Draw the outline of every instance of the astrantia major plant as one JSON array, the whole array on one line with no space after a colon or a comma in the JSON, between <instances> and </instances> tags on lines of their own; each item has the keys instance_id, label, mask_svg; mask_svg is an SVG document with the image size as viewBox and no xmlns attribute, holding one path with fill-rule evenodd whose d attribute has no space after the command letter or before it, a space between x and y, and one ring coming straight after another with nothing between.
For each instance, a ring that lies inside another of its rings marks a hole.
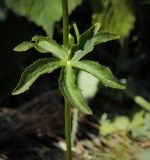
<instances>
[{"instance_id":1,"label":"astrantia major plant","mask_svg":"<svg viewBox=\"0 0 150 160\"><path fill-rule=\"evenodd\" d=\"M24 42L15 47L14 50L18 52L26 51L31 48L35 48L35 49L43 54L49 54L51 58L40 59L35 62L28 67L26 69L23 73L19 82L17 86L14 90L12 94L17 95L26 91L30 88L30 87L41 75L45 74L50 73L59 68L61 68L59 79L59 87L64 97L65 101L65 120L66 130L65 135L66 133L67 151L67 159L70 160L72 159L71 151L70 134L70 105L77 108L80 111L86 114L93 114L90 108L87 104L82 95L80 90L76 84L76 70L82 70L89 73L95 77L105 86L118 89L123 89L126 87L118 81L113 75L109 68L101 65L97 62L89 60L81 60L89 53L91 53L95 45L97 45L109 41L119 38L118 35L100 30L100 24L96 24L91 27L80 36L78 43L70 45L68 39L69 35L68 26L68 4L67 0L62 0L63 16L63 45L58 44L56 41L48 37L38 36L34 36L30 42Z\"/></svg>"},{"instance_id":2,"label":"astrantia major plant","mask_svg":"<svg viewBox=\"0 0 150 160\"><path fill-rule=\"evenodd\" d=\"M17 86L13 92L13 96L24 92L29 89L35 80L40 76L47 73L50 73L59 68L61 68L60 76L59 79L59 83L60 89L66 100L68 100L73 106L78 108L82 112L87 114L91 114L92 112L83 98L78 88L75 83L76 79L75 69L83 70L98 78L101 83L106 86L119 89L123 89L124 87L113 75L111 71L108 68L101 65L97 62L88 60L81 60L84 56L92 51L95 45L118 38L117 35L99 30L99 24L94 24L90 29L83 33L80 37L79 44L74 44L71 46L65 47L67 46L57 44L57 42L52 39L48 37L37 36L33 37L31 42L24 42L15 47L14 50L19 52L28 50L33 47L40 52L47 54L51 53L53 56L52 58L41 59L35 62L28 67L26 69L22 75L20 81Z\"/></svg>"}]
</instances>

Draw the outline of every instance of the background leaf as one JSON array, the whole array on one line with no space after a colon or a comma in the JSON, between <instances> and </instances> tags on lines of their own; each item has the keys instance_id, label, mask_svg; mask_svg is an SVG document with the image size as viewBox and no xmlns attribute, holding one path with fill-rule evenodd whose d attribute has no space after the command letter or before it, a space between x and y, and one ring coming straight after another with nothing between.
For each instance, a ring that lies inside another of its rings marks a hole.
<instances>
[{"instance_id":1,"label":"background leaf","mask_svg":"<svg viewBox=\"0 0 150 160\"><path fill-rule=\"evenodd\" d=\"M135 17L133 6L131 0L93 0L91 1L90 1L93 7L93 9L95 13L93 16L93 23L98 22L102 24L102 28L103 27L107 30L120 35L121 37L125 37L128 36L128 35L133 28L134 27Z\"/></svg>"},{"instance_id":2,"label":"background leaf","mask_svg":"<svg viewBox=\"0 0 150 160\"><path fill-rule=\"evenodd\" d=\"M57 21L59 21L62 15L61 2L61 0L5 0L5 3L7 6L9 8L17 14L21 16L25 16L28 20L32 21L38 25L38 26L42 26L42 27L48 35L52 36L54 24ZM82 2L82 0L72 0L70 1L69 2L69 8L70 14L74 8Z\"/></svg>"},{"instance_id":3,"label":"background leaf","mask_svg":"<svg viewBox=\"0 0 150 160\"><path fill-rule=\"evenodd\" d=\"M1 6L0 6L0 22L4 20L7 18L7 15L6 12L1 8ZM1 5L1 4L0 4Z\"/></svg>"},{"instance_id":4,"label":"background leaf","mask_svg":"<svg viewBox=\"0 0 150 160\"><path fill-rule=\"evenodd\" d=\"M98 79L93 76L90 74L86 72L82 71L80 71L78 77L78 85L82 93L84 98L88 100L94 97L96 94L98 90L98 83L99 83Z\"/></svg>"}]
</instances>

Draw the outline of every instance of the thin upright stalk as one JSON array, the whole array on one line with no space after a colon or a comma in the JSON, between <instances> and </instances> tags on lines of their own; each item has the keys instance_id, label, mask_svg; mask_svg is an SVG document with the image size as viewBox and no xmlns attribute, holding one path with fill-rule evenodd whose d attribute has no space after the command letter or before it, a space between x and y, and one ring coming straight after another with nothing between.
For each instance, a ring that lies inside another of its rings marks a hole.
<instances>
[{"instance_id":1,"label":"thin upright stalk","mask_svg":"<svg viewBox=\"0 0 150 160\"><path fill-rule=\"evenodd\" d=\"M68 8L68 0L62 0L62 4L63 16L63 44L66 46L68 46L68 42L69 44L68 40L69 28L69 23Z\"/></svg>"},{"instance_id":2,"label":"thin upright stalk","mask_svg":"<svg viewBox=\"0 0 150 160\"><path fill-rule=\"evenodd\" d=\"M66 138L67 152L67 160L72 160L72 156L71 143L71 124L70 109L70 105L65 99L65 134Z\"/></svg>"},{"instance_id":3,"label":"thin upright stalk","mask_svg":"<svg viewBox=\"0 0 150 160\"><path fill-rule=\"evenodd\" d=\"M74 23L73 26L77 40L77 43L79 43L79 41L80 35L79 30L76 23Z\"/></svg>"},{"instance_id":4,"label":"thin upright stalk","mask_svg":"<svg viewBox=\"0 0 150 160\"><path fill-rule=\"evenodd\" d=\"M78 128L78 111L75 107L74 109L73 115L72 126L72 130L71 137L71 141L72 147L74 145L75 141Z\"/></svg>"},{"instance_id":5,"label":"thin upright stalk","mask_svg":"<svg viewBox=\"0 0 150 160\"><path fill-rule=\"evenodd\" d=\"M65 100L65 134L67 149L67 160L72 160L72 156L71 143L71 121L70 110L70 106L69 102ZM68 36L69 34L69 23L68 8L68 0L62 0L62 4L63 16L63 43L65 47L66 45L66 48L69 44Z\"/></svg>"}]
</instances>

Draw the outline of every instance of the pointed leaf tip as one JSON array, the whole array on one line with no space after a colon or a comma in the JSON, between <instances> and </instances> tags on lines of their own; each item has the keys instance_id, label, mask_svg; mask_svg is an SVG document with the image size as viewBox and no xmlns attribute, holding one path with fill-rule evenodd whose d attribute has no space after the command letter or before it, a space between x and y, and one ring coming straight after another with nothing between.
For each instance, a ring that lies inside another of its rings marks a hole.
<instances>
[{"instance_id":1,"label":"pointed leaf tip","mask_svg":"<svg viewBox=\"0 0 150 160\"><path fill-rule=\"evenodd\" d=\"M26 41L24 42L23 42L16 46L13 50L13 51L20 52L26 51L32 48L33 46L34 48L34 44L32 42L28 42Z\"/></svg>"},{"instance_id":2,"label":"pointed leaf tip","mask_svg":"<svg viewBox=\"0 0 150 160\"><path fill-rule=\"evenodd\" d=\"M100 23L96 23L94 24L95 28L95 32L97 33L100 29L101 26Z\"/></svg>"},{"instance_id":3,"label":"pointed leaf tip","mask_svg":"<svg viewBox=\"0 0 150 160\"><path fill-rule=\"evenodd\" d=\"M42 59L35 62L28 67L26 69L23 73L19 82L16 88L13 90L12 95L17 95L22 93L28 90L30 87L36 80L37 79L42 75L48 73L50 73L56 69L62 66L62 62L57 59L53 58L44 58L46 59Z\"/></svg>"},{"instance_id":4,"label":"pointed leaf tip","mask_svg":"<svg viewBox=\"0 0 150 160\"><path fill-rule=\"evenodd\" d=\"M68 55L68 49L63 46L59 44L54 40L48 37L39 36L35 36L32 38L32 42L33 40L36 44L36 49L40 51L42 51L43 49L44 52L51 53L53 56L62 60L66 59Z\"/></svg>"},{"instance_id":5,"label":"pointed leaf tip","mask_svg":"<svg viewBox=\"0 0 150 160\"><path fill-rule=\"evenodd\" d=\"M96 62L87 60L81 60L83 61L76 62L72 62L72 64L73 66L83 70L89 73L98 79L99 79L99 80L103 85L107 87L107 86L112 88L119 89L124 89L127 87L123 84L116 78L108 67L103 66Z\"/></svg>"}]
</instances>

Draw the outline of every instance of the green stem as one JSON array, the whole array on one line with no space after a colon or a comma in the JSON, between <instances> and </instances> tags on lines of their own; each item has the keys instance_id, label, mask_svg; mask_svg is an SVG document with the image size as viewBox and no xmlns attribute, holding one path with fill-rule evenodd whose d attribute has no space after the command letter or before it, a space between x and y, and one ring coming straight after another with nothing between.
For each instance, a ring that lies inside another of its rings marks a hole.
<instances>
[{"instance_id":1,"label":"green stem","mask_svg":"<svg viewBox=\"0 0 150 160\"><path fill-rule=\"evenodd\" d=\"M78 128L78 111L75 107L74 109L73 116L72 124L72 128L71 141L72 147L74 145L76 137L76 135Z\"/></svg>"},{"instance_id":2,"label":"green stem","mask_svg":"<svg viewBox=\"0 0 150 160\"><path fill-rule=\"evenodd\" d=\"M68 46L68 43L69 39L68 41L69 27L69 23L68 8L68 0L62 0L62 4L63 16L63 44L66 46Z\"/></svg>"},{"instance_id":3,"label":"green stem","mask_svg":"<svg viewBox=\"0 0 150 160\"><path fill-rule=\"evenodd\" d=\"M65 100L65 134L67 149L67 160L72 160L72 156L71 143L71 121L70 110L70 106L69 102ZM69 36L69 23L68 8L68 0L62 0L62 4L63 16L63 42L64 46L68 47L67 46L69 45L69 41L68 36L69 38L68 34Z\"/></svg>"},{"instance_id":4,"label":"green stem","mask_svg":"<svg viewBox=\"0 0 150 160\"><path fill-rule=\"evenodd\" d=\"M79 43L79 41L80 35L79 30L76 23L73 24L73 25L76 36L77 40L77 43Z\"/></svg>"},{"instance_id":5,"label":"green stem","mask_svg":"<svg viewBox=\"0 0 150 160\"><path fill-rule=\"evenodd\" d=\"M65 135L66 139L67 151L67 160L72 160L72 156L71 145L71 133L70 135L71 131L71 123L70 110L70 106L69 101L68 103L65 99Z\"/></svg>"}]
</instances>

